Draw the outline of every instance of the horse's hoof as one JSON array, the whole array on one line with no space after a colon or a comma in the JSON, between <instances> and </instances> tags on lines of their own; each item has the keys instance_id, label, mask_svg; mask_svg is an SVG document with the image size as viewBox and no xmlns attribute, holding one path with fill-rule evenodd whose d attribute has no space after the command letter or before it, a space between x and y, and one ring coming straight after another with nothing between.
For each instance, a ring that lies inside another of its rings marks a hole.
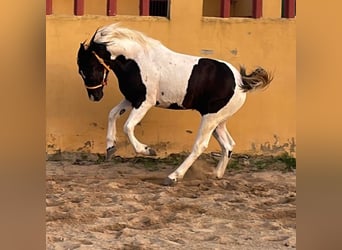
<instances>
[{"instance_id":1,"label":"horse's hoof","mask_svg":"<svg viewBox=\"0 0 342 250\"><path fill-rule=\"evenodd\" d=\"M155 150L150 148L148 149L149 155L150 156L157 156L157 154Z\"/></svg>"},{"instance_id":2,"label":"horse's hoof","mask_svg":"<svg viewBox=\"0 0 342 250\"><path fill-rule=\"evenodd\" d=\"M162 184L162 185L167 186L174 186L177 182L177 181L168 177L166 178L165 178Z\"/></svg>"},{"instance_id":3,"label":"horse's hoof","mask_svg":"<svg viewBox=\"0 0 342 250\"><path fill-rule=\"evenodd\" d=\"M109 148L107 148L106 160L110 160L112 156L112 154L113 156L116 150L116 148L117 147L113 146Z\"/></svg>"}]
</instances>

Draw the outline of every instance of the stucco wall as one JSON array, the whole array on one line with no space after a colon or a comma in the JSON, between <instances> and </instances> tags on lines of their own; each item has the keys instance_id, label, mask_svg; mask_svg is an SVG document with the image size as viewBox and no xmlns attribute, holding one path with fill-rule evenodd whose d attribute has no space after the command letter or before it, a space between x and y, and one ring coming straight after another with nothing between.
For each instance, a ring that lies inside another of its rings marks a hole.
<instances>
[{"instance_id":1,"label":"stucco wall","mask_svg":"<svg viewBox=\"0 0 342 250\"><path fill-rule=\"evenodd\" d=\"M259 65L274 72L274 80L268 90L248 94L246 104L227 122L227 127L237 144L234 151L240 153L252 153L275 152L279 149L293 150L296 136L296 49L295 19L267 18L256 19L234 18L225 19L210 17L202 17L202 2L194 0L189 1L173 0L171 4L170 19L154 17L122 16L111 17L88 15L82 17L56 15L46 16L46 112L47 124L46 128L47 142L46 148L48 153L59 151L84 151L104 154L106 147L106 132L108 111L122 99L114 74L110 72L108 85L104 90L104 99L98 103L89 102L82 80L77 71L76 57L80 42L92 36L97 27L115 22L119 22L124 26L138 30L160 41L173 50L184 53L226 60L236 66L243 64L249 69ZM164 156L172 152L191 151L201 117L196 111L177 111L153 108L136 128L136 136L141 142L152 145L156 148L159 156ZM118 122L118 154L122 156L135 156L134 152L122 130L127 113ZM219 145L213 138L207 151L219 151ZM277 11L267 10L272 15ZM208 51L212 54L204 54Z\"/></svg>"}]
</instances>

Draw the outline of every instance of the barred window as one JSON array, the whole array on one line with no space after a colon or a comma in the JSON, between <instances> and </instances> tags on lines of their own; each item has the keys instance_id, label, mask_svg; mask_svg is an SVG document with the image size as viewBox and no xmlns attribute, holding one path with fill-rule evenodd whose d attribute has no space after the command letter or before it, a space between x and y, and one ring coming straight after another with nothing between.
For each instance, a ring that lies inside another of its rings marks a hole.
<instances>
[{"instance_id":1,"label":"barred window","mask_svg":"<svg viewBox=\"0 0 342 250\"><path fill-rule=\"evenodd\" d=\"M150 0L149 13L150 16L158 16L169 17L169 0Z\"/></svg>"},{"instance_id":2,"label":"barred window","mask_svg":"<svg viewBox=\"0 0 342 250\"><path fill-rule=\"evenodd\" d=\"M84 14L107 15L109 16L124 15L157 16L165 17L169 18L170 12L170 0L99 0L95 1L79 0L46 0L46 15L57 14L73 14L79 16L83 16Z\"/></svg>"},{"instance_id":3,"label":"barred window","mask_svg":"<svg viewBox=\"0 0 342 250\"><path fill-rule=\"evenodd\" d=\"M254 18L258 18L262 17L262 10L263 4L262 0L203 0L203 11L202 9L203 16L208 16L228 18L229 17L237 17Z\"/></svg>"}]
</instances>

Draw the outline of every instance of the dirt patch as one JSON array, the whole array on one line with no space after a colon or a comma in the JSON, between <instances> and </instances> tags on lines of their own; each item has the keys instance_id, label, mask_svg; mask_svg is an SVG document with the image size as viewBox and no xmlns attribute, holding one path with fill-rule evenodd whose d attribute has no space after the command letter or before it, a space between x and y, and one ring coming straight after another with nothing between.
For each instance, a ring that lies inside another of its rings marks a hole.
<instances>
[{"instance_id":1,"label":"dirt patch","mask_svg":"<svg viewBox=\"0 0 342 250\"><path fill-rule=\"evenodd\" d=\"M186 155L174 155L165 159L150 159L144 158L124 159L116 157L111 162L78 160L72 161L47 161L46 188L46 225L47 249L283 249L296 248L296 187L295 166L292 158L256 157L242 155L233 157L223 178L218 181L211 176L217 161L215 155L207 155L198 160L185 176L184 180L173 187L167 187L160 185L166 176L173 171Z\"/></svg>"}]
</instances>

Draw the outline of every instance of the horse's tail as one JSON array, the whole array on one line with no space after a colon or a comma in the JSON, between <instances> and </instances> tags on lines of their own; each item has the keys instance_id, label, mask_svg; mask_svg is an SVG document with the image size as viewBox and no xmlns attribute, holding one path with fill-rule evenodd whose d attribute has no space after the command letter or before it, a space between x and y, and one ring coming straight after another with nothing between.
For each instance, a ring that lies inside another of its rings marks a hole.
<instances>
[{"instance_id":1,"label":"horse's tail","mask_svg":"<svg viewBox=\"0 0 342 250\"><path fill-rule=\"evenodd\" d=\"M246 74L246 70L244 66L240 66L240 72L242 79L242 85L240 86L243 91L246 92L254 90L262 89L266 88L270 84L273 79L273 76L264 69L260 67L257 68L252 72L248 75Z\"/></svg>"}]
</instances>

